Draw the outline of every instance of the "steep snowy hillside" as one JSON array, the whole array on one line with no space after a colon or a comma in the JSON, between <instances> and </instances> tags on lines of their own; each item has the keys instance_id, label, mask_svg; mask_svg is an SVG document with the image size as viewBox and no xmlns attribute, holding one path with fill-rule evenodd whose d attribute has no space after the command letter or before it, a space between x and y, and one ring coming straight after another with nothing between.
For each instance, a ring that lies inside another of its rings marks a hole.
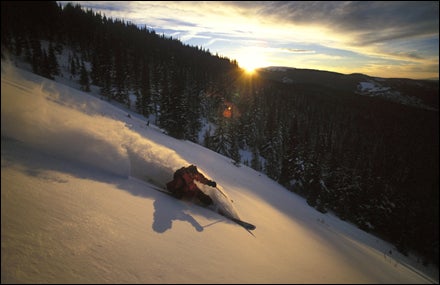
<instances>
[{"instance_id":1,"label":"steep snowy hillside","mask_svg":"<svg viewBox=\"0 0 440 285\"><path fill-rule=\"evenodd\" d=\"M2 283L275 283L438 283L438 269L424 267L412 257L406 257L397 252L392 245L328 214L323 214L308 206L303 199L289 192L265 176L245 166L235 167L229 159L193 143L174 139L163 134L160 129L137 117L128 117L126 112L90 95L19 69L7 66L2 62L1 121L2 149L1 189ZM240 217L255 224L258 228L250 232L212 211L171 197L155 190L172 178L175 169L193 163L227 192Z\"/></svg>"}]
</instances>

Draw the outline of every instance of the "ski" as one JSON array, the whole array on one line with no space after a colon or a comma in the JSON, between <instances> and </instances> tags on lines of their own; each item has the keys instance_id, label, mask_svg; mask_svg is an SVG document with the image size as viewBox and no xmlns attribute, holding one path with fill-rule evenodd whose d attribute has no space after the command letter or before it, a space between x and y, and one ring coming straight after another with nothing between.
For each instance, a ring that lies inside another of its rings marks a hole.
<instances>
[{"instance_id":1,"label":"ski","mask_svg":"<svg viewBox=\"0 0 440 285\"><path fill-rule=\"evenodd\" d=\"M241 226L247 230L255 230L256 228L256 226L252 224L241 220L236 218L225 215L222 213L217 211L217 213L226 218L236 223ZM168 195L172 197L174 197L170 191L169 193L169 191L156 186L150 185L149 185L151 188ZM218 189L223 195L225 195L222 191ZM205 207L202 205L196 204L203 207ZM208 208L210 207L206 207L204 208Z\"/></svg>"},{"instance_id":2,"label":"ski","mask_svg":"<svg viewBox=\"0 0 440 285\"><path fill-rule=\"evenodd\" d=\"M248 230L255 230L256 228L256 226L252 224L241 220L236 218L230 217L228 217L224 216L227 218L231 220Z\"/></svg>"},{"instance_id":3,"label":"ski","mask_svg":"<svg viewBox=\"0 0 440 285\"><path fill-rule=\"evenodd\" d=\"M223 195L226 199L233 203L233 201L227 197L225 193L220 189L218 187L214 187L217 191Z\"/></svg>"},{"instance_id":4,"label":"ski","mask_svg":"<svg viewBox=\"0 0 440 285\"><path fill-rule=\"evenodd\" d=\"M174 197L171 192L167 190L156 186L150 185L148 186L151 187L153 189L166 194L170 196Z\"/></svg>"}]
</instances>

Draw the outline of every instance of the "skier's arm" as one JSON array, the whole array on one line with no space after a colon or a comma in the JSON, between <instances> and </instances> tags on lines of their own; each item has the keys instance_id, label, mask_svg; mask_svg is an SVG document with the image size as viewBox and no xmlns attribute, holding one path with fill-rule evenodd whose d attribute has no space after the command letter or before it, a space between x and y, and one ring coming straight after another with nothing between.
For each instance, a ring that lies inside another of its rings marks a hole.
<instances>
[{"instance_id":1,"label":"skier's arm","mask_svg":"<svg viewBox=\"0 0 440 285\"><path fill-rule=\"evenodd\" d=\"M216 182L208 179L202 174L201 173L197 173L194 178L198 181L209 186L216 187Z\"/></svg>"}]
</instances>

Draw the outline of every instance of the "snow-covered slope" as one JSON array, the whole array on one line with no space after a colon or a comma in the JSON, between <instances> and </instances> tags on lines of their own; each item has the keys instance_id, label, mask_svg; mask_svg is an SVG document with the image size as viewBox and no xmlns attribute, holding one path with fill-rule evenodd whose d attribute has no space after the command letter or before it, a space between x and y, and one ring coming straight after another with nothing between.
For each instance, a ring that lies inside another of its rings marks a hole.
<instances>
[{"instance_id":1,"label":"snow-covered slope","mask_svg":"<svg viewBox=\"0 0 440 285\"><path fill-rule=\"evenodd\" d=\"M323 214L308 206L303 199L289 192L263 175L245 166L237 168L229 159L193 143L174 139L163 134L160 129L136 117L127 118L127 113L97 98L60 84L6 65L2 62L1 121L1 145L2 159L1 182L1 226L2 246L1 283L283 283L438 283L438 269L428 268L400 254L389 244L329 214ZM153 189L171 179L174 170L188 164L196 164L203 173L218 183L232 199L235 208L242 219L253 223L258 227L251 233L210 210L177 200Z\"/></svg>"},{"instance_id":2,"label":"snow-covered slope","mask_svg":"<svg viewBox=\"0 0 440 285\"><path fill-rule=\"evenodd\" d=\"M380 97L390 101L396 102L401 104L415 107L433 111L439 111L434 108L427 105L419 98L413 96L409 96L402 94L399 91L395 90L388 86L383 86L382 83L386 80L379 78L373 79L373 78L367 81L359 82L356 92L357 94L372 97Z\"/></svg>"}]
</instances>

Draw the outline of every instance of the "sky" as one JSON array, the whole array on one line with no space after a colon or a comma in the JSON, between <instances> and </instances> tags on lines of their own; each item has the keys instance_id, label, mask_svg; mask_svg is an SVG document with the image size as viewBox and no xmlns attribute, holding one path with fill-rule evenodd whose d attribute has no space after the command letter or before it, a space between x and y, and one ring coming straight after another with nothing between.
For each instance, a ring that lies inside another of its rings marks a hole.
<instances>
[{"instance_id":1,"label":"sky","mask_svg":"<svg viewBox=\"0 0 440 285\"><path fill-rule=\"evenodd\" d=\"M333 71L345 74L358 73L387 78L394 77L420 79L438 78L439 68L439 1L195 1L71 1L115 19L123 19L142 27L146 26L160 34L178 39L183 43L208 49L212 53L234 59L244 68L254 68L270 66L282 66ZM64 5L68 1L57 1Z\"/></svg>"},{"instance_id":2,"label":"sky","mask_svg":"<svg viewBox=\"0 0 440 285\"><path fill-rule=\"evenodd\" d=\"M92 85L92 93L81 92L77 81L68 81L67 65L68 51L64 51L64 60L59 60L64 75L52 81L31 73L30 65L17 62L13 65L2 59L1 74L1 260L1 283L149 283L153 284L174 283L204 284L213 283L332 283L421 284L438 283L438 267L425 267L411 254L407 257L399 253L394 246L328 213L320 213L306 203L305 199L285 189L266 176L246 166L236 167L230 159L194 143L169 137L153 124L147 125L147 120L128 109L100 99L98 88ZM174 170L193 163L229 197L225 200L211 187L204 188L219 207L227 208L235 215L257 226L251 233L213 211L173 198L154 189L172 179Z\"/></svg>"}]
</instances>

